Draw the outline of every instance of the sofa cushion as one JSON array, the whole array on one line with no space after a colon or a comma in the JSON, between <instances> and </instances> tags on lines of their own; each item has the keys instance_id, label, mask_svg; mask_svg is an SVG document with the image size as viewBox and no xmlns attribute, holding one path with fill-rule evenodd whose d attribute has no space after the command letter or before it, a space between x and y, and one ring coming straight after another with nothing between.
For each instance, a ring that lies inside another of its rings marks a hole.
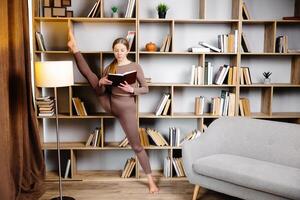
<instances>
[{"instance_id":1,"label":"sofa cushion","mask_svg":"<svg viewBox=\"0 0 300 200\"><path fill-rule=\"evenodd\" d=\"M285 197L295 199L300 199L300 169L286 166L258 160L250 158L227 154L216 154L210 156L204 157L197 160L193 163L193 170L199 174L235 184L253 189L262 191Z\"/></svg>"}]
</instances>

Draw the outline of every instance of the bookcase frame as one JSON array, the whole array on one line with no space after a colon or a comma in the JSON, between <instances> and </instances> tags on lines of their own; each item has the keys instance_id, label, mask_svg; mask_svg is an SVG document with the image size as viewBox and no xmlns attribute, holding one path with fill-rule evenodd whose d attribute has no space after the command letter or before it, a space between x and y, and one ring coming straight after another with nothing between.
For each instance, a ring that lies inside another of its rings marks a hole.
<instances>
[{"instance_id":1,"label":"bookcase frame","mask_svg":"<svg viewBox=\"0 0 300 200\"><path fill-rule=\"evenodd\" d=\"M33 44L36 44L34 32L40 30L41 22L49 22L73 24L74 23L111 23L115 25L122 24L130 24L135 26L136 35L134 51L131 51L129 55L133 56L138 64L142 56L154 55L157 56L186 56L198 56L198 65L205 66L206 56L228 56L230 59L230 64L240 68L242 59L245 57L275 56L273 57L291 56L291 83L265 85L261 84L245 85L240 85L239 82L235 85L191 85L183 83L149 83L150 91L152 87L166 87L170 91L171 97L171 101L170 114L166 116L155 116L154 113L142 113L138 112L138 124L140 124L140 120L148 118L157 120L170 119L197 119L197 129L203 130L205 121L213 121L221 116L214 116L209 113L200 116L193 113L178 113L174 112L174 94L178 88L195 88L228 89L236 93L235 116L239 115L239 101L241 90L245 90L258 88L262 90L261 99L261 111L257 113L252 113L252 118L256 118L287 121L295 123L300 123L300 112L289 112L273 113L272 108L273 92L274 88L295 88L300 90L300 53L275 53L275 45L277 25L286 24L292 26L300 23L300 20L242 20L242 0L232 0L232 19L220 20L216 20L206 19L206 11L205 7L207 0L199 0L199 19L157 19L149 18L143 19L139 17L140 15L139 5L142 0L136 0L134 18L111 18L104 16L104 4L106 0L101 0L101 14L100 18L69 17L59 18L38 17L38 0L33 0L32 6L33 14L32 25L33 23ZM176 52L174 48L174 42L175 26L178 24L230 24L232 30L238 29L238 53L217 53L213 52L205 53ZM101 147L86 147L84 142L62 142L61 149L70 155L71 163L71 176L63 181L92 180L133 180L146 178L142 171L141 167L137 164L135 170L135 174L132 178L124 179L120 178L121 171L79 171L77 168L77 153L80 151L104 151L131 150L131 147L119 148L116 143L105 143L104 120L110 118L115 118L107 113L97 113L86 116L78 116L74 114L72 103L73 92L75 87L88 87L88 83L76 83L75 85L67 88L69 94L68 99L68 113L59 112L59 119L72 120L85 120L94 119L99 120L99 125L101 127L102 137ZM170 48L170 52L148 52L139 48L141 35L140 25L154 24L166 24L169 28L169 32L172 38ZM264 48L262 52L241 53L241 34L243 30L243 25L264 25ZM46 117L39 117L37 113L37 108L35 107L37 119L39 124L40 136L43 147L43 151L56 149L55 143L45 143L43 132L44 120L54 120L56 116ZM51 54L51 55L72 54L67 49L63 50L38 51L36 45L34 45L33 54L34 61L42 60L42 55ZM100 76L103 72L104 62L104 56L113 56L113 51L92 51L81 53L86 54L96 54L99 60ZM168 154L172 159L175 151L180 151L182 147L171 147L173 146L161 147L152 146L144 148L147 150L168 151ZM185 180L185 177L181 178L173 176L169 178L164 178L161 170L154 171L154 175L168 180ZM57 173L51 171L47 173L47 181L57 181L58 177ZM34 93L35 96L41 96L43 92L41 88L35 88ZM137 105L137 109L140 102L139 97L136 97ZM174 170L171 166L171 174L174 174Z\"/></svg>"}]
</instances>

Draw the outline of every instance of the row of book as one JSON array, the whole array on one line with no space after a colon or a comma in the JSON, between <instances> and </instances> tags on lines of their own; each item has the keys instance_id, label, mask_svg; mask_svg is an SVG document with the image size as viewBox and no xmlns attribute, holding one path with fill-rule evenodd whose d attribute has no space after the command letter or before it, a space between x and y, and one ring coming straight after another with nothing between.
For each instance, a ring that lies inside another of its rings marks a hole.
<instances>
[{"instance_id":1,"label":"row of book","mask_svg":"<svg viewBox=\"0 0 300 200\"><path fill-rule=\"evenodd\" d=\"M164 168L163 173L165 177L171 177L171 167L173 166L175 170L176 174L178 177L182 177L186 176L186 174L185 172L182 158L175 158L171 159L169 156L164 159Z\"/></svg>"},{"instance_id":2,"label":"row of book","mask_svg":"<svg viewBox=\"0 0 300 200\"><path fill-rule=\"evenodd\" d=\"M167 34L164 39L160 49L160 52L170 52L171 42L171 35L169 34Z\"/></svg>"},{"instance_id":3,"label":"row of book","mask_svg":"<svg viewBox=\"0 0 300 200\"><path fill-rule=\"evenodd\" d=\"M218 47L220 51L217 52L228 53L237 53L238 43L238 30L234 30L234 33L224 34L218 35Z\"/></svg>"},{"instance_id":4,"label":"row of book","mask_svg":"<svg viewBox=\"0 0 300 200\"><path fill-rule=\"evenodd\" d=\"M215 84L220 85L225 84L232 85L236 85L238 81L237 76L238 68L235 66L230 66L225 64L222 66L220 66L218 70L214 76L213 75L213 67L210 62L205 62L205 67L192 65L192 68L190 82L191 85L210 85ZM240 84L243 85L251 85L252 83L249 67L241 67L240 70Z\"/></svg>"},{"instance_id":5,"label":"row of book","mask_svg":"<svg viewBox=\"0 0 300 200\"><path fill-rule=\"evenodd\" d=\"M205 66L198 66L192 65L191 75L190 80L190 84L193 85L203 85L203 84L207 85L211 85L213 82L213 68L211 64L211 62L205 62Z\"/></svg>"},{"instance_id":6,"label":"row of book","mask_svg":"<svg viewBox=\"0 0 300 200\"><path fill-rule=\"evenodd\" d=\"M244 97L242 98L240 98L239 102L239 106L240 116L251 116L250 103L249 99Z\"/></svg>"},{"instance_id":7,"label":"row of book","mask_svg":"<svg viewBox=\"0 0 300 200\"><path fill-rule=\"evenodd\" d=\"M55 109L54 102L55 101L53 97L47 96L43 96L45 97L36 97L36 103L38 110L38 116L53 116L54 114Z\"/></svg>"},{"instance_id":8,"label":"row of book","mask_svg":"<svg viewBox=\"0 0 300 200\"><path fill-rule=\"evenodd\" d=\"M72 101L75 108L76 114L79 116L87 116L87 113L84 102L83 101L82 102L80 98L76 97L72 97Z\"/></svg>"},{"instance_id":9,"label":"row of book","mask_svg":"<svg viewBox=\"0 0 300 200\"><path fill-rule=\"evenodd\" d=\"M85 146L88 147L101 147L101 143L102 133L101 128L97 127L96 127L90 135L89 135L87 140L86 141Z\"/></svg>"},{"instance_id":10,"label":"row of book","mask_svg":"<svg viewBox=\"0 0 300 200\"><path fill-rule=\"evenodd\" d=\"M163 94L159 102L156 107L155 112L155 114L156 116L161 115L167 115L169 113L171 102L170 95L171 97L170 93L163 93Z\"/></svg>"},{"instance_id":11,"label":"row of book","mask_svg":"<svg viewBox=\"0 0 300 200\"><path fill-rule=\"evenodd\" d=\"M168 140L164 138L164 136L158 131L154 129L150 128L139 128L139 130L140 140L143 147L148 147L152 145L159 146L178 146L176 147L182 146L182 144L186 141L194 139L199 136L200 136L201 132L200 130L194 130L190 133L188 133L185 137L181 139L180 135L180 129L177 127L169 127L169 136ZM119 143L118 147L127 147L129 143L128 138L126 137Z\"/></svg>"},{"instance_id":12,"label":"row of book","mask_svg":"<svg viewBox=\"0 0 300 200\"><path fill-rule=\"evenodd\" d=\"M218 97L213 97L211 98L210 107L210 113L215 116L234 116L235 112L235 94L224 90L222 90L221 93L222 94Z\"/></svg>"}]
</instances>

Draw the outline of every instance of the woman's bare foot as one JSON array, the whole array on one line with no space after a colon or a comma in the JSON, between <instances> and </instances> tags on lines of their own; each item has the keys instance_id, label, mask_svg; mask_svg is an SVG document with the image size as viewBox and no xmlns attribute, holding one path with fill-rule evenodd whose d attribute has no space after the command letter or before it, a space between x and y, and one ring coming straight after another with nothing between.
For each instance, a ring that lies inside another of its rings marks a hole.
<instances>
[{"instance_id":1,"label":"woman's bare foot","mask_svg":"<svg viewBox=\"0 0 300 200\"><path fill-rule=\"evenodd\" d=\"M149 193L158 193L159 191L159 189L156 185L151 174L146 175L148 176L149 188Z\"/></svg>"}]
</instances>

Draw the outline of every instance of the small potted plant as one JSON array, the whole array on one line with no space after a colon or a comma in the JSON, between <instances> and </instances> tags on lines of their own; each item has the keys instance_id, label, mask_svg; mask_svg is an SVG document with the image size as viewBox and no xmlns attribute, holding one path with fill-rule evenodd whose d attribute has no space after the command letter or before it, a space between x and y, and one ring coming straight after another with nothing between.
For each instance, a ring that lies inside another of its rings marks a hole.
<instances>
[{"instance_id":1,"label":"small potted plant","mask_svg":"<svg viewBox=\"0 0 300 200\"><path fill-rule=\"evenodd\" d=\"M167 11L169 8L165 3L161 3L155 8L157 9L159 18L166 18L166 15Z\"/></svg>"},{"instance_id":2,"label":"small potted plant","mask_svg":"<svg viewBox=\"0 0 300 200\"><path fill-rule=\"evenodd\" d=\"M265 72L263 73L264 79L264 84L270 84L271 82L270 75L271 77L272 72Z\"/></svg>"},{"instance_id":3,"label":"small potted plant","mask_svg":"<svg viewBox=\"0 0 300 200\"><path fill-rule=\"evenodd\" d=\"M112 17L114 18L118 18L119 16L118 11L118 7L117 6L113 6L111 7L112 13Z\"/></svg>"}]
</instances>

